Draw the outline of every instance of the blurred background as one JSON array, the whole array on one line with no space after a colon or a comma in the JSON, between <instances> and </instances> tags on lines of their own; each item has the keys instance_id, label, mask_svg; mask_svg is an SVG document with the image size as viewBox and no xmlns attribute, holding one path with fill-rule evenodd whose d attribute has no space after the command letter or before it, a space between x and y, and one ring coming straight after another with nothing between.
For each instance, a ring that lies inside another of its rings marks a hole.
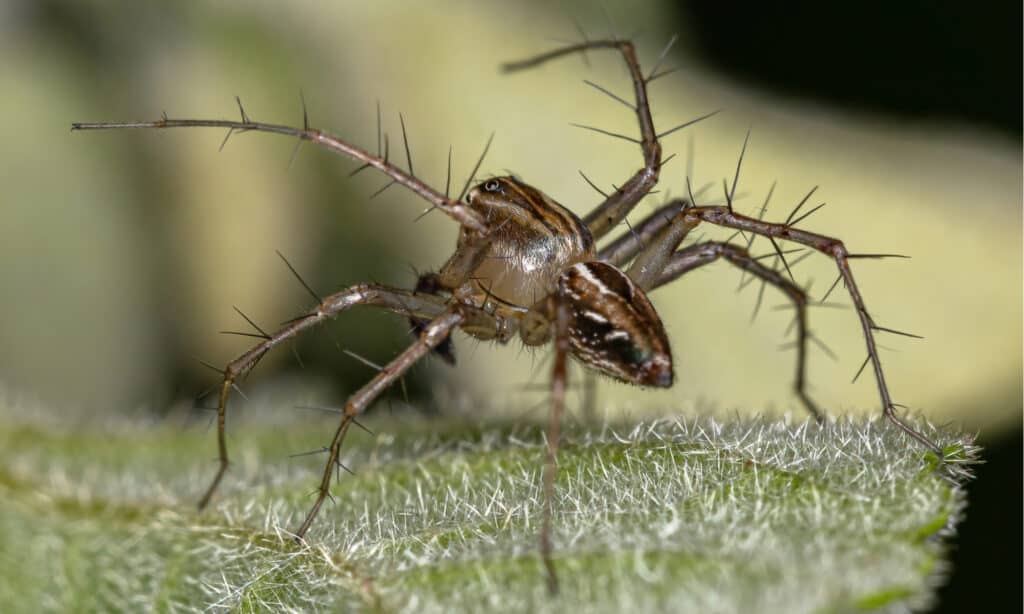
<instances>
[{"instance_id":1,"label":"blurred background","mask_svg":"<svg viewBox=\"0 0 1024 614\"><path fill-rule=\"evenodd\" d=\"M31 398L60 416L185 411L217 378L197 358L221 367L251 341L219 330L248 330L235 305L267 330L307 308L311 299L274 252L280 250L320 295L366 280L411 287L417 271L437 269L453 249L457 228L439 213L414 222L425 205L397 187L368 200L386 181L368 171L349 179L357 164L306 145L290 165L294 142L269 135L237 134L218 152L224 133L210 130L68 133L72 121L237 117L236 94L254 120L302 125L301 89L313 124L369 149L376 148L376 103L395 145L399 137L398 111L404 114L417 174L443 187L448 147L452 146L457 185L464 181L491 131L496 139L480 174L513 172L582 215L601 200L578 171L605 189L622 182L641 163L637 146L572 127L570 121L635 135L635 119L627 109L582 83L585 78L628 98L629 81L618 55L593 52L508 77L497 66L581 37L633 36L648 70L673 34L680 38L662 66L680 69L649 86L655 122L661 130L717 109L725 112L663 140L665 153L678 155L663 169L660 190L643 201L631 219L638 220L692 181L702 202L719 202L749 128L751 139L739 184L738 209L754 213L777 181L766 218L781 221L812 187L821 185L807 206L829 203L800 226L844 239L853 252L908 254L912 260L856 261L853 268L869 308L880 324L925 336L924 340L882 335L886 372L897 401L932 419L976 431L993 452L976 485L974 518L1006 516L1006 507L984 507L986 487L994 503L1012 480L1019 520L1022 336L1021 193L1021 6L967 13L954 3L826 6L803 1L778 9L707 2L496 2L163 2L8 0L0 5L0 111L5 145L0 151L0 288L0 385L10 399ZM790 315L771 288L756 319L757 283L737 293L741 275L721 262L652 295L675 345L678 384L670 391L648 392L602 380L596 393L598 415L615 417L684 411L802 412L790 392L793 352L781 349ZM380 311L357 310L265 358L245 389L278 397L285 417L301 396L338 404L373 372L349 352L383 364L410 342L407 323ZM457 369L433 359L406 378L406 392L392 391L388 401L432 412L543 416L544 357L456 337ZM875 383L868 375L850 383L864 356L861 333L851 309L812 310L811 326L836 357L812 347L809 375L813 393L830 415L879 412ZM820 299L836 275L827 258L803 259L793 272ZM961 548L988 552L1004 541L968 522ZM703 227L696 239L729 236ZM752 251L767 254L772 246L759 240ZM850 304L839 288L829 301Z\"/></svg>"}]
</instances>

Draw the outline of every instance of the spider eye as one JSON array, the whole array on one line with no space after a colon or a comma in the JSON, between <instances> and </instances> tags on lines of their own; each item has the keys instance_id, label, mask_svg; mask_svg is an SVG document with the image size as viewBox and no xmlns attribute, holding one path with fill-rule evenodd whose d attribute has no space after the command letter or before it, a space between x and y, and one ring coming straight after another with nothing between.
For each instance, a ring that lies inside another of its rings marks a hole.
<instances>
[{"instance_id":1,"label":"spider eye","mask_svg":"<svg viewBox=\"0 0 1024 614\"><path fill-rule=\"evenodd\" d=\"M494 179L484 182L484 190L488 192L496 192L500 191L500 182Z\"/></svg>"}]
</instances>

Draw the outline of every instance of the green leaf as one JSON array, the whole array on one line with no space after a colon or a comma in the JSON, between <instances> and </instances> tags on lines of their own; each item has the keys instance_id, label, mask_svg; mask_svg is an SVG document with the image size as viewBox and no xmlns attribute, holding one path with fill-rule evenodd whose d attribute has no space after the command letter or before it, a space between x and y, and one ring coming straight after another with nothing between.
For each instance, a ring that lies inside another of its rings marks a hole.
<instances>
[{"instance_id":1,"label":"green leaf","mask_svg":"<svg viewBox=\"0 0 1024 614\"><path fill-rule=\"evenodd\" d=\"M943 573L948 542L966 502L962 485L979 452L966 437L922 426L947 452L942 461L884 422L844 420L822 426L751 419L670 418L623 428L568 429L563 438L555 494L554 543L562 593L549 597L537 552L543 436L537 425L477 426L404 417L369 420L375 436L352 430L341 459L356 475L342 474L302 547L288 536L310 506L325 455L288 456L322 446L332 431L329 418L287 428L256 421L230 425L232 467L210 511L198 513L193 505L215 469L213 433L169 424L43 426L37 423L0 427L0 541L0 601L22 611L338 610L405 611L582 611L805 612L896 611L928 605Z\"/></svg>"}]
</instances>

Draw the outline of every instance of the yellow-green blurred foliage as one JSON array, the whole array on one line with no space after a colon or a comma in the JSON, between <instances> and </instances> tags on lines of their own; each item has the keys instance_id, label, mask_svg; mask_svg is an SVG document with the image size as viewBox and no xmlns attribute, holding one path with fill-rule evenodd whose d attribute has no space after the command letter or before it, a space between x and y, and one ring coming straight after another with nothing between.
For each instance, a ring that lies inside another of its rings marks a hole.
<instances>
[{"instance_id":1,"label":"yellow-green blurred foliage","mask_svg":"<svg viewBox=\"0 0 1024 614\"><path fill-rule=\"evenodd\" d=\"M397 111L405 115L417 173L443 187L448 146L453 146L457 182L462 182L491 130L496 140L481 173L514 172L582 215L600 199L576 174L579 168L604 187L623 181L641 162L636 145L572 128L575 121L633 135L636 129L631 112L581 83L585 77L626 96L630 88L619 58L607 53L567 59L524 74L502 76L498 63L536 53L576 35L572 17L594 34L609 30L603 13L582 2L556 10L541 2L143 2L10 2L0 9L0 114L4 144L0 152L0 288L0 378L9 390L41 397L54 405L106 409L148 404L197 392L167 387L208 377L189 357L221 363L242 349L246 341L216 332L246 327L231 309L235 304L267 328L295 314L310 301L274 253L281 250L322 294L365 279L411 285L410 264L421 270L439 266L453 247L456 227L437 212L413 224L424 205L396 187L368 202L384 180L368 171L348 180L353 163L306 145L289 168L293 142L268 135L236 134L220 153L221 131L69 133L70 122L181 117L236 117L235 94L254 119L300 124L300 88L314 124L372 149L376 143L375 100L380 100L394 155L399 151ZM880 324L925 335L924 342L883 335L884 363L896 400L939 420L956 419L980 426L1017 420L1021 390L1021 156L1018 144L956 126L892 121L784 101L726 81L687 59L685 43L671 61L684 69L650 85L656 124L662 129L721 107L726 112L666 139L665 152L679 154L664 169L661 190L639 206L634 221L670 195L683 193L687 171L696 186L712 183L702 200L720 200L722 177L731 177L747 127L753 132L739 187L741 211L756 210L773 181L779 181L767 217L781 220L812 186L821 185L811 204L830 203L802 226L843 238L852 251L909 253L911 260L858 261L853 265L869 307ZM761 315L751 324L757 284L738 294L739 273L719 263L653 295L674 342L678 383L671 391L653 392L602 382L600 407L635 413L700 407L798 410L790 393L793 353L779 350L790 313L771 309L785 301L769 288ZM861 333L852 310L813 310L812 328L840 357L835 362L815 348L809 372L814 394L831 413L879 410L875 385L868 374L851 386L850 379L864 357ZM406 324L382 313L352 314L297 347L311 349L316 374L337 374L341 395L370 374L366 367L339 353L336 345L384 362L406 342ZM459 367L451 372L434 365L418 374L447 380L496 412L528 405L519 393L535 361L515 347L489 347L458 337ZM604 2L620 34L642 29L641 56L649 68L680 20L659 3ZM799 263L794 272L819 298L835 278L834 267L822 256ZM263 362L255 378L265 380L292 357L285 349ZM831 300L849 303L840 287Z\"/></svg>"}]
</instances>

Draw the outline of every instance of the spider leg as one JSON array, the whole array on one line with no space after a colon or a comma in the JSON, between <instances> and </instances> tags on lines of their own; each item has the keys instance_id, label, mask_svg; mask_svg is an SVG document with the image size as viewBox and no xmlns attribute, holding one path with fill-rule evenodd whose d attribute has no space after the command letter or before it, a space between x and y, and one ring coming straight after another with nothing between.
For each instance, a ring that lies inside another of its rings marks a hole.
<instances>
[{"instance_id":1,"label":"spider leg","mask_svg":"<svg viewBox=\"0 0 1024 614\"><path fill-rule=\"evenodd\" d=\"M554 356L551 386L551 403L543 479L543 516L540 543L541 556L547 575L547 584L550 595L557 594L559 589L558 579L552 558L552 545L551 541L554 483L557 471L557 456L560 438L561 416L563 412L567 382L567 358L569 351L569 327L570 313L568 304L563 300L556 298L554 330Z\"/></svg>"},{"instance_id":2,"label":"spider leg","mask_svg":"<svg viewBox=\"0 0 1024 614\"><path fill-rule=\"evenodd\" d=\"M762 264L751 256L746 248L723 242L704 242L685 248L674 253L655 281L653 287L659 287L668 284L688 272L722 258L743 270L756 276L778 288L790 298L796 308L797 328L797 361L794 382L794 390L808 411L820 423L824 417L816 404L806 392L806 353L808 336L806 318L807 297L804 291L781 273Z\"/></svg>"},{"instance_id":3,"label":"spider leg","mask_svg":"<svg viewBox=\"0 0 1024 614\"><path fill-rule=\"evenodd\" d=\"M849 252L842 241L823 235L798 229L788 224L773 223L735 213L729 207L717 206L689 206L685 212L686 216L699 221L744 231L769 238L779 252L775 239L790 241L808 246L833 258L839 271L839 278L844 282L856 310L865 340L868 356L874 372L882 405L883 415L896 426L941 457L943 456L942 450L937 444L902 420L898 416L885 379L874 335L875 330L888 330L876 324L868 312L849 265L849 260L860 256ZM783 264L788 268L784 257Z\"/></svg>"},{"instance_id":4,"label":"spider leg","mask_svg":"<svg viewBox=\"0 0 1024 614\"><path fill-rule=\"evenodd\" d=\"M250 371L266 353L283 342L316 325L356 305L376 305L402 315L430 319L436 318L445 308L446 299L370 284L360 284L326 297L308 313L286 323L282 328L265 338L229 363L224 367L217 412L217 436L219 456L219 467L212 482L198 503L199 510L207 506L229 466L225 430L226 412L229 395L236 379Z\"/></svg>"},{"instance_id":5,"label":"spider leg","mask_svg":"<svg viewBox=\"0 0 1024 614\"><path fill-rule=\"evenodd\" d=\"M672 201L660 207L599 251L598 259L618 267L620 267L629 261L645 247L651 243L655 236L659 233L672 221L675 214L680 211L681 206L679 201Z\"/></svg>"},{"instance_id":6,"label":"spider leg","mask_svg":"<svg viewBox=\"0 0 1024 614\"><path fill-rule=\"evenodd\" d=\"M454 305L445 309L425 326L418 340L378 372L372 379L349 398L345 405L341 420L330 445L328 457L320 483L316 500L295 535L296 539L301 540L307 532L324 501L328 497L331 478L339 458L340 448L348 429L359 414L388 387L400 378L413 364L436 348L464 319L461 305Z\"/></svg>"},{"instance_id":7,"label":"spider leg","mask_svg":"<svg viewBox=\"0 0 1024 614\"><path fill-rule=\"evenodd\" d=\"M643 157L643 167L638 170L621 186L612 193L594 210L584 217L584 221L596 240L605 235L618 225L636 205L657 183L662 163L662 152L658 134L655 130L650 110L646 87L648 80L642 73L633 42L613 39L590 41L564 47L521 61L504 64L503 70L511 72L534 67L560 57L593 49L616 49L621 53L630 73L633 84L635 104L629 105L635 112L639 125L641 139L608 133L595 128L590 129L625 139L640 145Z\"/></svg>"},{"instance_id":8,"label":"spider leg","mask_svg":"<svg viewBox=\"0 0 1024 614\"><path fill-rule=\"evenodd\" d=\"M404 186L464 226L480 234L486 234L486 225L479 215L466 205L439 192L408 171L403 170L390 162L386 152L374 155L339 138L309 126L308 119L304 109L304 124L302 128L254 121L247 115L239 102L241 117L239 121L209 119L172 119L165 116L156 121L122 122L72 123L72 131L111 129L155 129L205 127L227 128L229 133L253 131L291 136L303 141L310 141L327 149L363 163L364 167L373 167L391 178L393 182Z\"/></svg>"},{"instance_id":9,"label":"spider leg","mask_svg":"<svg viewBox=\"0 0 1024 614\"><path fill-rule=\"evenodd\" d=\"M685 208L676 205L676 212L663 227L654 234L646 245L642 245L640 251L636 255L625 274L646 292L654 287L673 254L688 234L700 222L685 215Z\"/></svg>"}]
</instances>

